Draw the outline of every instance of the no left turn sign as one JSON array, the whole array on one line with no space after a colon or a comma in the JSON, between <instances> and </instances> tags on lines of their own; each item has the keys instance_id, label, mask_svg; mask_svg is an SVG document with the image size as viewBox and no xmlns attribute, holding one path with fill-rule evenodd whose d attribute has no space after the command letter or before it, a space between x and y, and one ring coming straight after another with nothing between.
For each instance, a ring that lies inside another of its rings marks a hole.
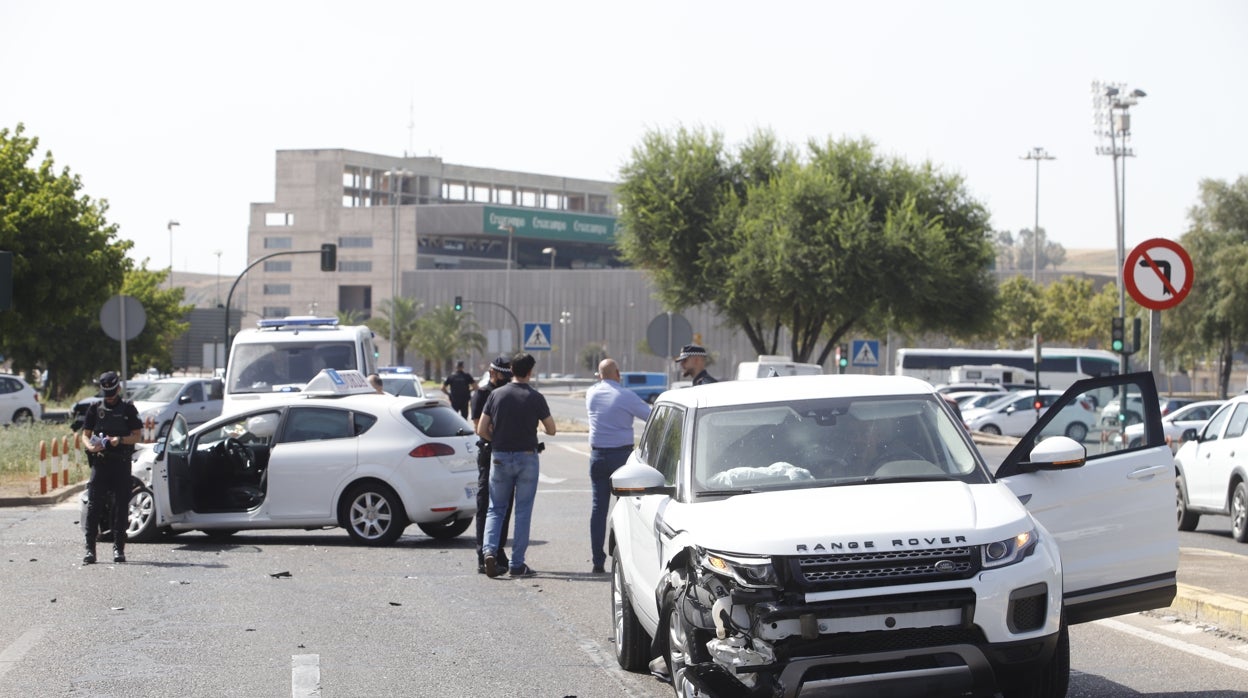
<instances>
[{"instance_id":1,"label":"no left turn sign","mask_svg":"<svg viewBox=\"0 0 1248 698\"><path fill-rule=\"evenodd\" d=\"M1154 238L1140 243L1127 256L1124 263L1123 276L1125 288L1132 298L1142 306L1151 310L1164 310L1178 305L1190 291L1193 283L1193 266L1190 256L1177 242L1162 238Z\"/></svg>"}]
</instances>

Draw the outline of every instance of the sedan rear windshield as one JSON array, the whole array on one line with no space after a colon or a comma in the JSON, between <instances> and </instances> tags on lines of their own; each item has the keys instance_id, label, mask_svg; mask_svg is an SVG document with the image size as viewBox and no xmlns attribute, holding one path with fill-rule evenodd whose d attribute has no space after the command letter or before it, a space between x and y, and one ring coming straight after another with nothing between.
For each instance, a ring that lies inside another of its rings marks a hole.
<instances>
[{"instance_id":1,"label":"sedan rear windshield","mask_svg":"<svg viewBox=\"0 0 1248 698\"><path fill-rule=\"evenodd\" d=\"M470 435L474 433L473 425L448 406L440 405L431 405L429 406L413 406L403 412L405 418L426 436L437 438Z\"/></svg>"}]
</instances>

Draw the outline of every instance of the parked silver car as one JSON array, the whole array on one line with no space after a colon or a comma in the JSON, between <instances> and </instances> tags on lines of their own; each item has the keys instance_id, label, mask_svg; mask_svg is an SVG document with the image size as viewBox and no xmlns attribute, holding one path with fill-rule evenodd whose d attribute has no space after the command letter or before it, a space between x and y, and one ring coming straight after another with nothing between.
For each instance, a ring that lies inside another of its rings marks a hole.
<instances>
[{"instance_id":1,"label":"parked silver car","mask_svg":"<svg viewBox=\"0 0 1248 698\"><path fill-rule=\"evenodd\" d=\"M222 412L223 383L221 379L211 378L171 377L152 382L135 393L132 398L142 420L155 426L155 434L160 435L166 432L175 414L180 412L190 426L196 426L220 416Z\"/></svg>"}]
</instances>

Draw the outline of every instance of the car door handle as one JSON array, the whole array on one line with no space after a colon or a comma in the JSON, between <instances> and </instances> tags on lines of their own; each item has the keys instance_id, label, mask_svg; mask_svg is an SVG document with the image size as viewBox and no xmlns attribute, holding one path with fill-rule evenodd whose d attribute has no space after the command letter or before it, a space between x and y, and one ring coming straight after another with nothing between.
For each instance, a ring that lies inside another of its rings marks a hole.
<instances>
[{"instance_id":1,"label":"car door handle","mask_svg":"<svg viewBox=\"0 0 1248 698\"><path fill-rule=\"evenodd\" d=\"M1130 479L1139 480L1150 479L1153 477L1173 470L1172 466L1156 465L1132 471L1128 476Z\"/></svg>"}]
</instances>

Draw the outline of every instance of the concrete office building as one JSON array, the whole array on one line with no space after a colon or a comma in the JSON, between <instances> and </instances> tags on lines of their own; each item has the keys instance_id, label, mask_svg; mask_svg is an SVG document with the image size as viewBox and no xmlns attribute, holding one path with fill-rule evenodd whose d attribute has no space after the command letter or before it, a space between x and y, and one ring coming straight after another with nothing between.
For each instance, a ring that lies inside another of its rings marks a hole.
<instances>
[{"instance_id":1,"label":"concrete office building","mask_svg":"<svg viewBox=\"0 0 1248 698\"><path fill-rule=\"evenodd\" d=\"M617 204L614 183L447 164L435 157L396 157L345 150L277 151L274 202L252 203L248 233L248 264L282 252L249 270L237 288L231 307L242 310L241 327L252 327L257 318L293 315L332 315L338 311L355 311L362 318L372 317L396 294L414 299L426 309L449 305L460 295L490 343L484 354L466 358L480 370L494 353L520 347L525 322L552 323L551 352L536 352L540 372L590 374L577 358L584 346L600 344L628 370L667 371L671 362L638 350L649 323L665 313L644 273L625 268L614 249ZM682 312L718 361L712 373L722 378L732 377L737 362L756 358L747 340L704 308ZM319 249L324 242L337 244L336 272L321 272ZM387 337L378 337L381 365L391 363L393 355Z\"/></svg>"}]
</instances>

